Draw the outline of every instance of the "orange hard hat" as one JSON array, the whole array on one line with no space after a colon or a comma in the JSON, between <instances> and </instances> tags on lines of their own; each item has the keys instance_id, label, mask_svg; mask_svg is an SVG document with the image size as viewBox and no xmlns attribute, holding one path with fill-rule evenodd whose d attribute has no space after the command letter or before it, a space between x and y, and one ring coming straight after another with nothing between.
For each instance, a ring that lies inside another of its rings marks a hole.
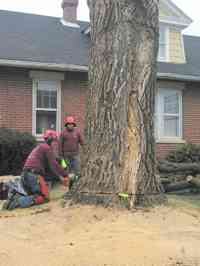
<instances>
[{"instance_id":1,"label":"orange hard hat","mask_svg":"<svg viewBox=\"0 0 200 266\"><path fill-rule=\"evenodd\" d=\"M76 122L74 117L72 116L69 116L65 117L64 123L65 125L68 124L74 124L76 127Z\"/></svg>"},{"instance_id":2,"label":"orange hard hat","mask_svg":"<svg viewBox=\"0 0 200 266\"><path fill-rule=\"evenodd\" d=\"M59 138L58 137L58 135L56 131L54 130L48 129L44 132L43 137L45 140L46 140L50 138L55 139Z\"/></svg>"}]
</instances>

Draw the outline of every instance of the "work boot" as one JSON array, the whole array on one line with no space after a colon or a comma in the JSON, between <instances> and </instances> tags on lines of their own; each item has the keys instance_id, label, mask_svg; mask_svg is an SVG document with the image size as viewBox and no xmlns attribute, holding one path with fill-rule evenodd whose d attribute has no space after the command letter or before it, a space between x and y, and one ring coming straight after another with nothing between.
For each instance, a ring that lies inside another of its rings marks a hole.
<instances>
[{"instance_id":1,"label":"work boot","mask_svg":"<svg viewBox=\"0 0 200 266\"><path fill-rule=\"evenodd\" d=\"M11 197L7 199L7 200L3 205L2 209L5 210L11 210L15 209L19 207L19 203L18 201L19 195L16 194Z\"/></svg>"}]
</instances>

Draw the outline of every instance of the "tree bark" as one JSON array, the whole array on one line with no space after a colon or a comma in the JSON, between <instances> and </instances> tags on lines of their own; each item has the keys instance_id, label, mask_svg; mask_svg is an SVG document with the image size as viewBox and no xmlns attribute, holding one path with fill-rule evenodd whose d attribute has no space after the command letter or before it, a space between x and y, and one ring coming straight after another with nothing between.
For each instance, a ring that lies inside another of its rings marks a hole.
<instances>
[{"instance_id":1,"label":"tree bark","mask_svg":"<svg viewBox=\"0 0 200 266\"><path fill-rule=\"evenodd\" d=\"M133 207L137 205L150 204L164 201L160 180L156 178L155 169L154 112L154 93L156 81L158 40L159 33L158 12L158 0L87 0L90 9L91 29L91 42L89 76L90 84L87 107L86 128L86 142L83 174L74 196L79 201L107 203L118 203L118 193L128 193L129 207Z\"/></svg>"}]
</instances>

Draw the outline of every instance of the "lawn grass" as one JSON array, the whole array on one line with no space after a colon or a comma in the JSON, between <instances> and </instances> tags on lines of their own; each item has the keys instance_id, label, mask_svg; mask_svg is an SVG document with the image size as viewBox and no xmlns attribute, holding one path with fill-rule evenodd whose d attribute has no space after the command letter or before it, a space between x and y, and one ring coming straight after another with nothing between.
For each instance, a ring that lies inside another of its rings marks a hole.
<instances>
[{"instance_id":1,"label":"lawn grass","mask_svg":"<svg viewBox=\"0 0 200 266\"><path fill-rule=\"evenodd\" d=\"M200 213L200 194L193 194L183 195L169 194L167 195L168 201L168 205L175 208L180 209L185 209L197 211Z\"/></svg>"}]
</instances>

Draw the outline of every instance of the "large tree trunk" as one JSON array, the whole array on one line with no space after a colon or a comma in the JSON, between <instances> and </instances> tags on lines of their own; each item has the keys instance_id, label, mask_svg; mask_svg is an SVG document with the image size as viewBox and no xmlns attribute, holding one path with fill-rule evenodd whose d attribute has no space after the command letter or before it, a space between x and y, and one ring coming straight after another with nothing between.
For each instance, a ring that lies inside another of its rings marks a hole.
<instances>
[{"instance_id":1,"label":"large tree trunk","mask_svg":"<svg viewBox=\"0 0 200 266\"><path fill-rule=\"evenodd\" d=\"M128 193L130 207L140 204L151 203L164 200L160 183L155 174L155 149L153 116L154 118L154 94L157 68L156 64L158 45L158 0L88 0L91 22L91 47L89 77L90 85L87 108L86 139L86 145L83 175L76 192L76 199L81 201L96 202L118 202L118 193Z\"/></svg>"}]
</instances>

